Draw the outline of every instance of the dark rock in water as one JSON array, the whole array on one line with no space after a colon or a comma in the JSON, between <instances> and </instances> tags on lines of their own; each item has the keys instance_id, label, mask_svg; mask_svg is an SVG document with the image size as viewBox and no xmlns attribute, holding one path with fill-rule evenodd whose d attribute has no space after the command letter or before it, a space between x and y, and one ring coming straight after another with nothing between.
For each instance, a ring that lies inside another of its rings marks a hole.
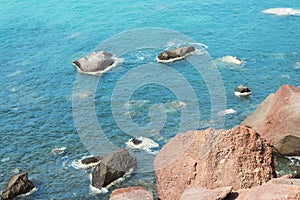
<instances>
[{"instance_id":1,"label":"dark rock in water","mask_svg":"<svg viewBox=\"0 0 300 200\"><path fill-rule=\"evenodd\" d=\"M28 180L28 174L27 172L23 172L14 175L9 179L7 184L2 192L1 197L3 200L10 199L11 199L21 194L25 194L29 192L34 189L34 186L32 182Z\"/></svg>"},{"instance_id":2,"label":"dark rock in water","mask_svg":"<svg viewBox=\"0 0 300 200\"><path fill-rule=\"evenodd\" d=\"M187 46L185 47L179 48L172 50L168 50L160 53L157 57L158 62L171 62L175 60L182 59L188 55L190 53L196 50L195 49L193 46Z\"/></svg>"},{"instance_id":3,"label":"dark rock in water","mask_svg":"<svg viewBox=\"0 0 300 200\"><path fill-rule=\"evenodd\" d=\"M112 54L102 51L98 52L91 52L93 53L87 55L84 57L77 60L73 62L73 64L77 69L79 72L83 73L92 74L103 73L111 68L116 60L116 56L115 58Z\"/></svg>"},{"instance_id":4,"label":"dark rock in water","mask_svg":"<svg viewBox=\"0 0 300 200\"><path fill-rule=\"evenodd\" d=\"M85 165L89 165L94 163L98 163L103 157L99 156L91 156L93 157L88 157L81 160L81 163Z\"/></svg>"},{"instance_id":5,"label":"dark rock in water","mask_svg":"<svg viewBox=\"0 0 300 200\"><path fill-rule=\"evenodd\" d=\"M142 141L138 139L134 138L132 138L131 141L134 145L137 145L142 143Z\"/></svg>"},{"instance_id":6,"label":"dark rock in water","mask_svg":"<svg viewBox=\"0 0 300 200\"><path fill-rule=\"evenodd\" d=\"M114 152L105 156L104 157L101 161L94 169L92 173L92 186L93 186L100 189L108 185L114 181L120 178L126 173L133 169L137 166L137 161L135 157L131 156L130 155L128 151L124 149L121 149Z\"/></svg>"},{"instance_id":7,"label":"dark rock in water","mask_svg":"<svg viewBox=\"0 0 300 200\"><path fill-rule=\"evenodd\" d=\"M234 93L236 96L249 96L251 94L251 90L248 88L242 85L240 85L236 87Z\"/></svg>"}]
</instances>

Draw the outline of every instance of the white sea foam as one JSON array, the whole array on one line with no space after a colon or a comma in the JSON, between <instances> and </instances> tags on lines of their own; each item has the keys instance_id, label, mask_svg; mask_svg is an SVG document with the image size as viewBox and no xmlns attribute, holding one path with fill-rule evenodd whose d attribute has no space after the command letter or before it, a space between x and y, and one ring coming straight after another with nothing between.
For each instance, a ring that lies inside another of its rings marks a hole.
<instances>
[{"instance_id":1,"label":"white sea foam","mask_svg":"<svg viewBox=\"0 0 300 200\"><path fill-rule=\"evenodd\" d=\"M2 157L1 162L6 162L10 160L10 158L8 157L4 158L3 159Z\"/></svg>"},{"instance_id":2,"label":"white sea foam","mask_svg":"<svg viewBox=\"0 0 300 200\"><path fill-rule=\"evenodd\" d=\"M218 115L220 116L224 116L234 114L238 113L237 112L237 111L231 108L229 109L227 109L219 112Z\"/></svg>"},{"instance_id":3,"label":"white sea foam","mask_svg":"<svg viewBox=\"0 0 300 200\"><path fill-rule=\"evenodd\" d=\"M77 98L80 99L90 97L94 94L91 92L85 91L83 92L78 92L73 94L73 98Z\"/></svg>"},{"instance_id":4,"label":"white sea foam","mask_svg":"<svg viewBox=\"0 0 300 200\"><path fill-rule=\"evenodd\" d=\"M242 92L234 91L234 95L238 97L246 97L252 94L252 92Z\"/></svg>"},{"instance_id":5,"label":"white sea foam","mask_svg":"<svg viewBox=\"0 0 300 200\"><path fill-rule=\"evenodd\" d=\"M240 60L233 56L228 55L223 57L217 60L219 60L219 61L228 63L236 65L240 65L242 64L242 60Z\"/></svg>"},{"instance_id":6,"label":"white sea foam","mask_svg":"<svg viewBox=\"0 0 300 200\"><path fill-rule=\"evenodd\" d=\"M56 155L60 155L64 153L67 148L65 147L58 147L51 150L52 155L53 154Z\"/></svg>"},{"instance_id":7,"label":"white sea foam","mask_svg":"<svg viewBox=\"0 0 300 200\"><path fill-rule=\"evenodd\" d=\"M10 77L15 76L21 74L23 72L20 70L16 70L16 71L10 74L7 75Z\"/></svg>"},{"instance_id":8,"label":"white sea foam","mask_svg":"<svg viewBox=\"0 0 300 200\"><path fill-rule=\"evenodd\" d=\"M18 195L17 197L24 197L28 196L32 194L38 190L38 188L34 187L32 190L27 193Z\"/></svg>"},{"instance_id":9,"label":"white sea foam","mask_svg":"<svg viewBox=\"0 0 300 200\"><path fill-rule=\"evenodd\" d=\"M300 62L296 62L294 66L295 69L300 69Z\"/></svg>"},{"instance_id":10,"label":"white sea foam","mask_svg":"<svg viewBox=\"0 0 300 200\"><path fill-rule=\"evenodd\" d=\"M299 9L289 8L272 8L268 9L261 11L266 14L271 14L279 16L300 16L300 11Z\"/></svg>"},{"instance_id":11,"label":"white sea foam","mask_svg":"<svg viewBox=\"0 0 300 200\"><path fill-rule=\"evenodd\" d=\"M156 153L151 149L160 147L159 146L159 144L152 140L152 139L144 137L140 136L142 137L135 138L141 141L141 143L139 144L134 144L132 140L133 139L130 139L124 144L128 145L126 146L132 149L136 149L148 151L146 152L150 153Z\"/></svg>"}]
</instances>

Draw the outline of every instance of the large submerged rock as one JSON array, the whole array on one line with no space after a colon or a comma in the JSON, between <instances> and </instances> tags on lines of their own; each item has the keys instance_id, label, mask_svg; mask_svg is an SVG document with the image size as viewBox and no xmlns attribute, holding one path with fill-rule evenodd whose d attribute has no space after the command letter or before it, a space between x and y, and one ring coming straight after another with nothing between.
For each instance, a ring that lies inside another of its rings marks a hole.
<instances>
[{"instance_id":1,"label":"large submerged rock","mask_svg":"<svg viewBox=\"0 0 300 200\"><path fill-rule=\"evenodd\" d=\"M123 188L117 189L112 192L110 196L110 200L154 200L153 193L144 188L140 187L132 187L128 188Z\"/></svg>"},{"instance_id":2,"label":"large submerged rock","mask_svg":"<svg viewBox=\"0 0 300 200\"><path fill-rule=\"evenodd\" d=\"M28 174L27 172L24 172L13 175L8 181L0 196L3 200L11 199L19 195L28 193L34 189L35 188L33 184L29 179L28 181Z\"/></svg>"},{"instance_id":3,"label":"large submerged rock","mask_svg":"<svg viewBox=\"0 0 300 200\"><path fill-rule=\"evenodd\" d=\"M241 124L253 128L258 132L273 145L277 148L280 153L284 155L295 156L300 156L300 87L295 87L288 85L282 85L279 89L275 94L270 94L259 106L253 113L244 120Z\"/></svg>"},{"instance_id":4,"label":"large submerged rock","mask_svg":"<svg viewBox=\"0 0 300 200\"><path fill-rule=\"evenodd\" d=\"M110 53L102 51L98 52L93 52L87 55L86 56L75 61L73 61L73 64L76 68L78 72L94 75L101 74L109 70L117 64L118 60L119 59Z\"/></svg>"},{"instance_id":5,"label":"large submerged rock","mask_svg":"<svg viewBox=\"0 0 300 200\"><path fill-rule=\"evenodd\" d=\"M194 51L195 51L195 48L192 46L184 46L186 47L177 48L173 50L168 50L160 53L157 57L157 61L160 62L173 62L173 61L185 58L185 57Z\"/></svg>"},{"instance_id":6,"label":"large submerged rock","mask_svg":"<svg viewBox=\"0 0 300 200\"><path fill-rule=\"evenodd\" d=\"M103 158L97 166L93 169L92 176L92 186L97 188L100 189L108 185L114 181L122 177L124 174L129 172L135 168L137 164L137 162L136 158L130 155L128 151L124 149L121 149L117 151L107 155L103 157Z\"/></svg>"},{"instance_id":7,"label":"large submerged rock","mask_svg":"<svg viewBox=\"0 0 300 200\"><path fill-rule=\"evenodd\" d=\"M204 187L210 189L215 189L221 187L231 187L235 190L243 188L249 188L261 185L276 176L271 146L255 131L247 127L239 126L229 130L222 130L208 129L204 131L191 131L177 135L168 142L161 150L158 154L154 162L158 197L163 200L174 199L179 199L185 189L197 187Z\"/></svg>"}]
</instances>

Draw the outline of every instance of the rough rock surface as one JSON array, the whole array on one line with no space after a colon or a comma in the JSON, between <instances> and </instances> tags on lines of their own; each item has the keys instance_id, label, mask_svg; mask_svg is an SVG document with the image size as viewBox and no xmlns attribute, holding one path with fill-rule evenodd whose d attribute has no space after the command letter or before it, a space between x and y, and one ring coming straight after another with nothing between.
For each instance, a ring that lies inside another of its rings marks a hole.
<instances>
[{"instance_id":1,"label":"rough rock surface","mask_svg":"<svg viewBox=\"0 0 300 200\"><path fill-rule=\"evenodd\" d=\"M110 69L113 65L116 60L116 56L115 58L112 54L102 51L98 52L93 52L87 55L86 56L75 61L73 61L73 65L76 67L79 72L91 74L98 73L102 73Z\"/></svg>"},{"instance_id":2,"label":"rough rock surface","mask_svg":"<svg viewBox=\"0 0 300 200\"><path fill-rule=\"evenodd\" d=\"M112 192L110 196L110 200L153 200L153 193L142 187L131 187L129 188L123 188L117 189Z\"/></svg>"},{"instance_id":3,"label":"rough rock surface","mask_svg":"<svg viewBox=\"0 0 300 200\"><path fill-rule=\"evenodd\" d=\"M34 189L34 186L32 182L28 180L28 174L27 172L24 172L13 175L8 181L0 196L2 200L11 199L19 195L28 193L29 192Z\"/></svg>"},{"instance_id":4,"label":"rough rock surface","mask_svg":"<svg viewBox=\"0 0 300 200\"><path fill-rule=\"evenodd\" d=\"M127 172L129 172L136 167L137 163L137 162L136 158L130 155L128 151L124 149L121 149L105 156L104 156L100 163L93 169L92 176L92 186L93 186L100 189L108 185L121 177Z\"/></svg>"},{"instance_id":5,"label":"rough rock surface","mask_svg":"<svg viewBox=\"0 0 300 200\"><path fill-rule=\"evenodd\" d=\"M210 189L232 186L234 190L245 188L249 188L261 185L276 176L271 146L264 140L260 136L256 131L243 126L239 126L229 130L222 130L208 129L204 131L191 131L177 135L168 142L161 150L158 154L154 162L158 197L163 200L172 199L179 199L184 190L188 188L199 187L204 187Z\"/></svg>"},{"instance_id":6,"label":"rough rock surface","mask_svg":"<svg viewBox=\"0 0 300 200\"><path fill-rule=\"evenodd\" d=\"M168 50L160 53L157 57L159 62L171 62L175 60L182 59L187 55L192 52L196 50L195 49L193 46L185 46L187 47L183 47L172 50Z\"/></svg>"},{"instance_id":7,"label":"rough rock surface","mask_svg":"<svg viewBox=\"0 0 300 200\"><path fill-rule=\"evenodd\" d=\"M263 200L271 199L282 200L299 200L300 198L300 179L292 179L281 178L277 179L273 179L266 184L256 187L249 189L239 190L238 193L238 198L235 200L246 200L250 199Z\"/></svg>"},{"instance_id":8,"label":"rough rock surface","mask_svg":"<svg viewBox=\"0 0 300 200\"><path fill-rule=\"evenodd\" d=\"M197 200L195 199L202 200L220 200L224 199L231 193L232 189L232 187L223 187L215 189L212 190L201 187L197 188L194 188L186 189L183 193L180 199L181 200Z\"/></svg>"},{"instance_id":9,"label":"rough rock surface","mask_svg":"<svg viewBox=\"0 0 300 200\"><path fill-rule=\"evenodd\" d=\"M270 94L259 106L253 113L244 120L241 124L252 128L259 132L263 138L267 139L270 143L276 147L280 153L284 155L295 156L300 156L300 91L300 87L295 87L288 85L282 85L279 89L275 94Z\"/></svg>"}]
</instances>

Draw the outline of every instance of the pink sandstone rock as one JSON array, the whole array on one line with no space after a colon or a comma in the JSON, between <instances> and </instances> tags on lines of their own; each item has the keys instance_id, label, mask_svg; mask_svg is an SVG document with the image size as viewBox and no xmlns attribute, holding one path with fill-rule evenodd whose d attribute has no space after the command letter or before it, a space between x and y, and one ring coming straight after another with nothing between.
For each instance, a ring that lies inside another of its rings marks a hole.
<instances>
[{"instance_id":1,"label":"pink sandstone rock","mask_svg":"<svg viewBox=\"0 0 300 200\"><path fill-rule=\"evenodd\" d=\"M223 187L215 189L212 190L201 187L197 187L199 188L194 188L186 189L183 193L180 199L181 200L202 200L200 199L207 200L220 200L226 198L226 196L230 194L232 190L232 187Z\"/></svg>"},{"instance_id":2,"label":"pink sandstone rock","mask_svg":"<svg viewBox=\"0 0 300 200\"><path fill-rule=\"evenodd\" d=\"M152 192L151 192L146 189L142 187L131 187L129 188L123 188L117 189L112 192L110 196L110 200L152 200L154 199L153 196Z\"/></svg>"},{"instance_id":3,"label":"pink sandstone rock","mask_svg":"<svg viewBox=\"0 0 300 200\"><path fill-rule=\"evenodd\" d=\"M300 198L300 179L293 179L281 178L277 179L273 179L266 184L256 187L249 189L238 190L238 198L235 200L247 200L251 199L260 200L274 200L299 200Z\"/></svg>"},{"instance_id":4,"label":"pink sandstone rock","mask_svg":"<svg viewBox=\"0 0 300 200\"><path fill-rule=\"evenodd\" d=\"M270 94L259 106L254 112L254 113L247 117L241 124L242 125L250 127L260 133L262 137L266 139L273 145L277 148L280 153L284 155L295 156L300 156L300 87L295 87L288 85L282 85L279 89L275 94Z\"/></svg>"},{"instance_id":5,"label":"pink sandstone rock","mask_svg":"<svg viewBox=\"0 0 300 200\"><path fill-rule=\"evenodd\" d=\"M208 129L204 131L191 131L177 135L168 142L161 150L158 154L154 162L158 197L162 200L175 199L179 199L185 189L197 187L204 187L209 189L213 189L221 187L231 187L235 190L243 188L249 188L261 185L276 176L271 146L255 131L247 127L239 126L229 130L222 130Z\"/></svg>"}]
</instances>

